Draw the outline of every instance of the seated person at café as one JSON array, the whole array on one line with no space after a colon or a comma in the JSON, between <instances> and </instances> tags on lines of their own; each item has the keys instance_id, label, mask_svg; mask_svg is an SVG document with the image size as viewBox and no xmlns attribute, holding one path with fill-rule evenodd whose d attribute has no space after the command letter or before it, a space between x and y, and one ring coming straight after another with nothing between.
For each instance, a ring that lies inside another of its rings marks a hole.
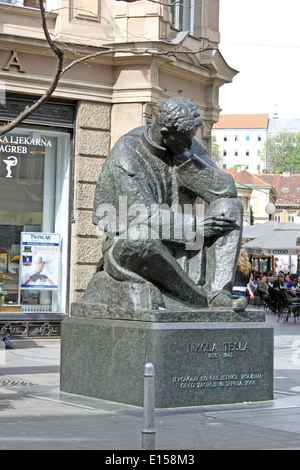
<instances>
[{"instance_id":1,"label":"seated person at caf\u00e9","mask_svg":"<svg viewBox=\"0 0 300 470\"><path fill-rule=\"evenodd\" d=\"M258 295L258 288L257 283L254 277L254 272L252 271L250 275L249 284L251 289L254 294L254 295Z\"/></svg>"},{"instance_id":2,"label":"seated person at caf\u00e9","mask_svg":"<svg viewBox=\"0 0 300 470\"><path fill-rule=\"evenodd\" d=\"M267 282L267 278L266 274L263 274L257 284L258 288L258 292L260 296L263 300L268 300L270 299L268 286Z\"/></svg>"},{"instance_id":3,"label":"seated person at caf\u00e9","mask_svg":"<svg viewBox=\"0 0 300 470\"><path fill-rule=\"evenodd\" d=\"M284 281L284 287L289 288L290 288L294 287L294 283L291 279L289 274L287 274Z\"/></svg>"},{"instance_id":4,"label":"seated person at caf\u00e9","mask_svg":"<svg viewBox=\"0 0 300 470\"><path fill-rule=\"evenodd\" d=\"M260 271L258 271L254 270L253 273L254 281L258 282L256 281L260 280L261 275Z\"/></svg>"},{"instance_id":5,"label":"seated person at caf\u00e9","mask_svg":"<svg viewBox=\"0 0 300 470\"><path fill-rule=\"evenodd\" d=\"M277 289L281 289L280 288L284 287L284 275L283 273L279 273L276 280L273 283L273 287Z\"/></svg>"}]
</instances>

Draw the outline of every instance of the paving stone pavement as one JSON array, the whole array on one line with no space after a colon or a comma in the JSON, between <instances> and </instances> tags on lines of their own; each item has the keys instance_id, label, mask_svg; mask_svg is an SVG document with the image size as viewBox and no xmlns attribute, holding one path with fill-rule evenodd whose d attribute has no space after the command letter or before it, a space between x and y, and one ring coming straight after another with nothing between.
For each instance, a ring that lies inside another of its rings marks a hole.
<instances>
[{"instance_id":1,"label":"paving stone pavement","mask_svg":"<svg viewBox=\"0 0 300 470\"><path fill-rule=\"evenodd\" d=\"M59 392L60 342L48 340L36 342L32 341L20 343L11 339L14 345L14 350L0 349L0 450L105 450L109 456L111 451L139 451L141 447L141 433L143 422L143 410L137 407ZM224 450L300 450L300 321L291 319L286 323L280 322L271 314L267 314L267 321L274 326L274 400L266 402L254 402L250 403L155 410L155 448L157 452L179 451Z\"/></svg>"}]
</instances>

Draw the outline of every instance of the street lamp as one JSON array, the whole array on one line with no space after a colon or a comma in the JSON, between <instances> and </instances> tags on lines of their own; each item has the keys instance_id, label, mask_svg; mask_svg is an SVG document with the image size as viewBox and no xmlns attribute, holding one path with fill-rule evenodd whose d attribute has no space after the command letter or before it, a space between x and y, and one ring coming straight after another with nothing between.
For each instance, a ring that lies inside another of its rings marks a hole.
<instances>
[{"instance_id":1,"label":"street lamp","mask_svg":"<svg viewBox=\"0 0 300 470\"><path fill-rule=\"evenodd\" d=\"M276 209L275 205L273 203L269 203L265 206L265 210L266 212L269 216L269 220L271 220L271 215L275 213Z\"/></svg>"}]
</instances>

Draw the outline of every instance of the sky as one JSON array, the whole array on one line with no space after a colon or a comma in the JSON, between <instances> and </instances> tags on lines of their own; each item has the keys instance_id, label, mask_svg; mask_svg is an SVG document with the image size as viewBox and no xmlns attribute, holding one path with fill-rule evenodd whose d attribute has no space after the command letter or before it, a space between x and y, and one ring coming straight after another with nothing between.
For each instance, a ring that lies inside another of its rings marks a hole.
<instances>
[{"instance_id":1,"label":"sky","mask_svg":"<svg viewBox=\"0 0 300 470\"><path fill-rule=\"evenodd\" d=\"M220 28L221 40L219 48L228 65L239 72L234 78L232 83L223 85L220 89L219 102L223 114L266 113L271 117L276 111L279 118L300 118L300 0L220 0Z\"/></svg>"}]
</instances>

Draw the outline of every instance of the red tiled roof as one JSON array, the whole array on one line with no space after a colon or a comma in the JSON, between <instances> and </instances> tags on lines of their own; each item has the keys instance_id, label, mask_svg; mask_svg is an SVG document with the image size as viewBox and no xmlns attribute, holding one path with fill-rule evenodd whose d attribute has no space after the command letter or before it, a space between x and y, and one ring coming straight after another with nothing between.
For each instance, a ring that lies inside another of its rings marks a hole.
<instances>
[{"instance_id":1,"label":"red tiled roof","mask_svg":"<svg viewBox=\"0 0 300 470\"><path fill-rule=\"evenodd\" d=\"M271 184L261 179L260 178L261 175L254 175L249 172L245 170L241 171L237 171L236 169L223 169L223 171L232 175L235 181L242 184L259 185L265 186Z\"/></svg>"},{"instance_id":2,"label":"red tiled roof","mask_svg":"<svg viewBox=\"0 0 300 470\"><path fill-rule=\"evenodd\" d=\"M300 205L300 174L290 174L290 176L285 176L282 174L262 174L258 175L255 175L267 183L272 185L276 190L278 195L278 199L276 200L276 204L283 204L289 205L293 204Z\"/></svg>"},{"instance_id":3,"label":"red tiled roof","mask_svg":"<svg viewBox=\"0 0 300 470\"><path fill-rule=\"evenodd\" d=\"M213 125L213 129L267 129L268 123L268 114L221 114L219 117L219 121Z\"/></svg>"},{"instance_id":4,"label":"red tiled roof","mask_svg":"<svg viewBox=\"0 0 300 470\"><path fill-rule=\"evenodd\" d=\"M223 169L221 170L232 175L233 177L237 172L237 170L235 169Z\"/></svg>"}]
</instances>

